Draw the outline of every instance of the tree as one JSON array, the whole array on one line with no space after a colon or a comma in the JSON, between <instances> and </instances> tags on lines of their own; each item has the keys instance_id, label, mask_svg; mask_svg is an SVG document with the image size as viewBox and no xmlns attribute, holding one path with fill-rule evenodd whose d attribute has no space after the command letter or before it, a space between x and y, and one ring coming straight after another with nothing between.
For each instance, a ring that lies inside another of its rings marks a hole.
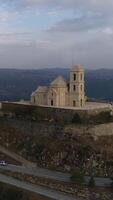
<instances>
[{"instance_id":1,"label":"tree","mask_svg":"<svg viewBox=\"0 0 113 200\"><path fill-rule=\"evenodd\" d=\"M82 122L80 117L78 113L74 114L74 115L72 119L72 123L80 124Z\"/></svg>"},{"instance_id":2,"label":"tree","mask_svg":"<svg viewBox=\"0 0 113 200\"><path fill-rule=\"evenodd\" d=\"M112 188L113 186L113 176L111 178L110 176L111 183Z\"/></svg>"},{"instance_id":3,"label":"tree","mask_svg":"<svg viewBox=\"0 0 113 200\"><path fill-rule=\"evenodd\" d=\"M79 169L74 169L76 170L72 170L71 177L70 177L72 181L73 181L81 185L82 184L84 183L84 175L83 171Z\"/></svg>"},{"instance_id":4,"label":"tree","mask_svg":"<svg viewBox=\"0 0 113 200\"><path fill-rule=\"evenodd\" d=\"M94 187L95 185L95 181L93 176L92 175L89 181L89 185L88 183L89 187Z\"/></svg>"}]
</instances>

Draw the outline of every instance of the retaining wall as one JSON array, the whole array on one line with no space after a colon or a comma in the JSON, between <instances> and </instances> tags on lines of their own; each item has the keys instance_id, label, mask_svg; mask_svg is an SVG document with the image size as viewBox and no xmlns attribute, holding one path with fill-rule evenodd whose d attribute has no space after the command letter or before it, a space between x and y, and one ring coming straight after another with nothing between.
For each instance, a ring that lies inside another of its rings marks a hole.
<instances>
[{"instance_id":1,"label":"retaining wall","mask_svg":"<svg viewBox=\"0 0 113 200\"><path fill-rule=\"evenodd\" d=\"M71 109L48 107L36 106L28 104L11 103L9 102L2 102L2 109L3 113L12 113L19 116L24 115L24 116L35 117L39 120L55 121L58 122L68 122L66 123L72 122L73 117L77 114L82 118L87 119L91 116L95 116L102 112L103 111L107 111L110 109L108 108L100 108L96 109L82 110L76 110L69 108Z\"/></svg>"}]
</instances>

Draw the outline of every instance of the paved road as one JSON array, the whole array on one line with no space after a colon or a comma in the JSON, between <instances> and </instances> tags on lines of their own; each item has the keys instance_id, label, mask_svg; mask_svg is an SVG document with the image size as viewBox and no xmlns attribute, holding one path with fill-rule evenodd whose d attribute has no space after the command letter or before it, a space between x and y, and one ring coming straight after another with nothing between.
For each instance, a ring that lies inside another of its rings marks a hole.
<instances>
[{"instance_id":1,"label":"paved road","mask_svg":"<svg viewBox=\"0 0 113 200\"><path fill-rule=\"evenodd\" d=\"M110 178L104 178L97 177L93 178L95 179L95 185L99 187L110 187L112 182ZM85 179L85 183L88 185L90 177L86 176Z\"/></svg>"},{"instance_id":2,"label":"paved road","mask_svg":"<svg viewBox=\"0 0 113 200\"><path fill-rule=\"evenodd\" d=\"M39 177L42 177L51 179L59 181L70 182L70 176L71 175L67 174L61 172L53 171L47 169L36 167L21 166L13 165L7 164L9 165L4 166L0 166L0 169L13 171L14 172L18 172L31 175Z\"/></svg>"},{"instance_id":3,"label":"paved road","mask_svg":"<svg viewBox=\"0 0 113 200\"><path fill-rule=\"evenodd\" d=\"M19 172L24 174L35 175L33 176L48 178L59 181L70 182L70 174L63 173L55 171L53 171L37 167L36 168L36 164L29 161L28 161L21 156L15 153L10 151L4 147L0 145L0 151L7 155L23 164L23 166L10 165L6 166L0 166L1 169L8 170L15 172ZM97 178L99 177L95 178L95 182L96 186L107 187L109 187L111 184L111 180L108 178ZM89 179L89 177L85 177L85 180L86 184L88 183Z\"/></svg>"},{"instance_id":4,"label":"paved road","mask_svg":"<svg viewBox=\"0 0 113 200\"><path fill-rule=\"evenodd\" d=\"M30 167L10 165L6 165L8 166L0 166L0 169L7 170L14 172L19 172L19 173L32 175L38 177L42 177L51 179L59 181L70 182L71 182L70 178L70 174L63 173L61 172L53 171L37 167ZM95 182L96 186L107 187L109 187L110 186L112 181L108 178L100 178L96 177L95 180ZM88 183L89 179L89 177L85 177L85 180L86 184Z\"/></svg>"},{"instance_id":5,"label":"paved road","mask_svg":"<svg viewBox=\"0 0 113 200\"><path fill-rule=\"evenodd\" d=\"M50 189L49 189L45 187L38 186L31 184L21 181L18 180L14 178L10 177L9 177L5 175L0 174L0 182L15 186L19 188L27 190L41 195L47 197L51 199L58 200L84 200L82 199L78 198L74 196L70 195L60 192Z\"/></svg>"}]
</instances>

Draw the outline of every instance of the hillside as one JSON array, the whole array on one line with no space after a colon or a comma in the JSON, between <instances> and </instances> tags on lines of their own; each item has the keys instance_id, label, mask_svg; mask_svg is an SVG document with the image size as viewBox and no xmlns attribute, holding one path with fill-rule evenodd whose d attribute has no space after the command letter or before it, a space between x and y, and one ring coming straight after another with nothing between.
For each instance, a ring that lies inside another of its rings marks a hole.
<instances>
[{"instance_id":1,"label":"hillside","mask_svg":"<svg viewBox=\"0 0 113 200\"><path fill-rule=\"evenodd\" d=\"M0 69L0 100L18 100L23 99L28 100L30 97L32 91L36 89L38 85L48 85L56 76L61 75L65 77L65 79L69 79L68 78L69 69L56 68L58 69L29 70L6 69ZM86 70L85 82L86 86L86 95L90 97L104 99L108 100L113 101L113 70L108 69L101 69L99 70Z\"/></svg>"},{"instance_id":2,"label":"hillside","mask_svg":"<svg viewBox=\"0 0 113 200\"><path fill-rule=\"evenodd\" d=\"M20 154L29 160L36 162L38 166L54 169L62 171L69 171L75 168L75 166L83 169L86 175L90 174L93 169L95 175L100 176L112 176L113 172L113 145L111 141L113 140L113 132L109 131L113 129L113 123L108 123L97 125L84 125L78 124L60 125L52 123L45 122L35 122L27 120L15 119L14 118L10 119L5 118L1 118L0 129L0 144L3 145L11 150ZM105 135L104 130L108 133L109 132L109 135ZM101 130L101 137L99 134L99 130ZM111 128L110 130L109 125Z\"/></svg>"}]
</instances>

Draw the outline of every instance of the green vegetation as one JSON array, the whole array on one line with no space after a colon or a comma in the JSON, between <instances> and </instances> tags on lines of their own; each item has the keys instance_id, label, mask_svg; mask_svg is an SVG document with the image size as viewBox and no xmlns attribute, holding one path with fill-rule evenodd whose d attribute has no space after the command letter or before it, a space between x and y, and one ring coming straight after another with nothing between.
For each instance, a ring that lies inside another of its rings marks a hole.
<instances>
[{"instance_id":1,"label":"green vegetation","mask_svg":"<svg viewBox=\"0 0 113 200\"><path fill-rule=\"evenodd\" d=\"M89 185L88 183L89 187L94 187L95 185L95 181L93 176L92 175L89 181Z\"/></svg>"},{"instance_id":2,"label":"green vegetation","mask_svg":"<svg viewBox=\"0 0 113 200\"><path fill-rule=\"evenodd\" d=\"M110 110L106 110L96 114L96 112L94 115L86 113L82 112L84 113L71 112L71 110L68 114L67 110L56 109L50 108L44 108L31 105L26 105L11 103L3 103L2 106L2 112L4 113L4 117L10 118L14 118L24 120L34 121L39 122L45 122L58 125L60 124L62 125L69 124L86 125L91 125L107 123L113 122L113 116Z\"/></svg>"},{"instance_id":3,"label":"green vegetation","mask_svg":"<svg viewBox=\"0 0 113 200\"><path fill-rule=\"evenodd\" d=\"M82 123L82 119L80 117L78 113L74 114L74 115L72 119L72 123L77 124L81 124Z\"/></svg>"},{"instance_id":4,"label":"green vegetation","mask_svg":"<svg viewBox=\"0 0 113 200\"><path fill-rule=\"evenodd\" d=\"M109 178L111 179L111 187L113 187L113 176Z\"/></svg>"},{"instance_id":5,"label":"green vegetation","mask_svg":"<svg viewBox=\"0 0 113 200\"><path fill-rule=\"evenodd\" d=\"M82 170L78 169L74 169L73 171L72 169L71 176L72 177L70 177L72 181L80 185L82 185L84 182L84 174Z\"/></svg>"},{"instance_id":6,"label":"green vegetation","mask_svg":"<svg viewBox=\"0 0 113 200\"><path fill-rule=\"evenodd\" d=\"M111 111L103 111L97 115L93 117L93 121L100 124L100 123L104 123L111 122L113 121L113 117L110 112Z\"/></svg>"},{"instance_id":7,"label":"green vegetation","mask_svg":"<svg viewBox=\"0 0 113 200\"><path fill-rule=\"evenodd\" d=\"M80 117L82 116L77 113L75 113L72 119L72 123L75 124L81 124L85 125L86 123L86 125L91 124L101 124L106 123L113 122L113 116L111 115L111 111L109 110L105 110L107 111L103 111L98 114L93 115L95 116Z\"/></svg>"}]
</instances>

